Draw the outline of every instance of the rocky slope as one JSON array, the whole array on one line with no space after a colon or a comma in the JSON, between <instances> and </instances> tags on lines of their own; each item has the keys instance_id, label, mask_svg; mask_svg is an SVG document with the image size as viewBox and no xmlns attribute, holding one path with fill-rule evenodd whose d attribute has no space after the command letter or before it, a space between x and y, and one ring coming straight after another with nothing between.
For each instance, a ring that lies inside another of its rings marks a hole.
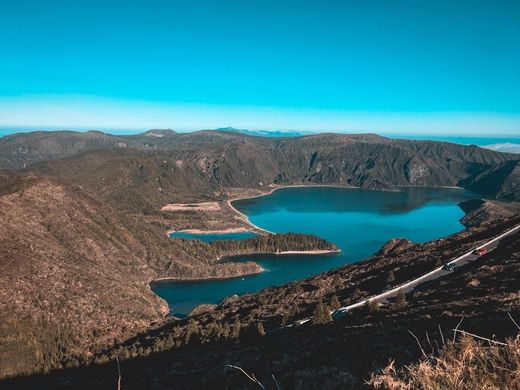
<instances>
[{"instance_id":1,"label":"rocky slope","mask_svg":"<svg viewBox=\"0 0 520 390\"><path fill-rule=\"evenodd\" d=\"M520 215L520 203L516 202L507 203L503 202L481 199L471 199L458 204L465 213L465 215L460 221L466 226L477 226L483 223L500 220L501 219L508 219L518 215Z\"/></svg>"},{"instance_id":2,"label":"rocky slope","mask_svg":"<svg viewBox=\"0 0 520 390\"><path fill-rule=\"evenodd\" d=\"M516 201L520 200L520 160L512 160L503 162L495 166L489 168L477 175L463 181L463 185L470 189L487 195L500 200L512 201Z\"/></svg>"},{"instance_id":3,"label":"rocky slope","mask_svg":"<svg viewBox=\"0 0 520 390\"><path fill-rule=\"evenodd\" d=\"M323 134L286 138L255 137L242 134L211 131L202 131L188 134L160 133L159 137L148 134L110 138L111 142L124 143L125 147L106 148L106 142L96 148L55 161L41 162L30 166L31 171L53 177L81 188L92 196L126 212L151 213L168 203L213 199L223 199L228 188L253 188L266 190L270 185L305 184L332 184L377 189L394 189L400 186L463 186L508 200L518 199L519 194L514 187L518 181L509 168L518 163L518 155L495 152L473 146L464 146L442 142L394 140L370 134L356 135ZM27 161L38 160L38 155L34 152ZM496 179L491 185L484 177L492 177ZM498 176L494 170L505 171Z\"/></svg>"},{"instance_id":4,"label":"rocky slope","mask_svg":"<svg viewBox=\"0 0 520 390\"><path fill-rule=\"evenodd\" d=\"M282 235L249 239L239 248L232 242L221 242L218 246L195 241L168 238L161 229L130 216L122 214L85 194L80 190L49 179L32 176L0 175L0 221L0 311L2 315L0 334L0 376L59 366L63 356L78 353L82 357L98 345L109 345L116 339L121 340L163 318L168 311L167 305L150 291L148 283L158 277L195 278L213 278L232 277L262 271L254 262L238 263L218 259L230 254L246 252L283 250L288 247L297 250L335 248L331 244L315 237L299 235Z\"/></svg>"},{"instance_id":5,"label":"rocky slope","mask_svg":"<svg viewBox=\"0 0 520 390\"><path fill-rule=\"evenodd\" d=\"M81 132L67 131L58 131L52 132L42 131L14 134L0 138L0 169L18 169L23 168L35 162L63 158L87 151L108 148L125 148L130 146L145 149L154 148L158 140L175 136L175 132L168 130L151 130L145 133L134 136L116 136L96 131Z\"/></svg>"},{"instance_id":6,"label":"rocky slope","mask_svg":"<svg viewBox=\"0 0 520 390\"><path fill-rule=\"evenodd\" d=\"M200 356L200 369L192 371L190 358L175 368L148 363L148 354L176 354L181 349L226 340L225 354L208 355L223 361L233 361L236 352L239 359L249 363L256 352L270 361L287 361L280 365L297 373L300 366L310 370L309 362L292 359L275 351L277 342L264 344L276 352L274 356L262 348L250 350L249 344L226 349L238 331L249 342L251 328L260 322L268 331L283 322L312 314L320 300L329 303L336 294L342 302L372 294L439 264L440 259L465 251L512 222L493 227L484 223L499 213L504 218L518 216L515 206L488 201L467 206L469 214L466 225L480 225L456 236L423 245L414 245L404 240L395 240L384 246L374 259L284 286L241 297L231 297L218 307L200 308L196 317L183 322L159 325L167 306L150 291L148 281L159 277L194 278L231 277L261 270L255 263L235 263L222 257L252 251L334 249L333 245L314 237L298 235L270 236L242 241L211 244L165 237L165 227L170 226L169 218L177 218L176 228L193 219L187 212L180 217L159 212L166 203L227 199L248 190L265 193L273 185L300 184L329 184L384 189L411 186L461 185L504 199L518 199L518 156L440 142L391 140L371 134L350 136L328 134L291 138L264 138L214 131L180 134L158 129L140 135L119 137L96 132L81 133L65 132L18 135L0 138L0 168L27 168L0 174L0 310L4 319L0 327L0 377L92 362L92 354L141 331L148 330L121 346L96 355L99 364L119 353L144 370L142 378L132 377L133 382L148 387L160 376L161 387L170 381L192 381L204 388L203 371L211 371L210 381L225 385L230 377L220 369L209 369L210 360ZM296 355L301 353L301 340L283 337ZM331 345L315 343L317 355ZM324 328L329 341L337 328ZM354 335L363 322L344 331ZM380 332L362 334L366 342ZM330 367L334 375L343 375L336 366ZM365 368L356 369L357 380ZM322 330L314 328L307 338ZM106 383L102 374L98 383ZM423 314L413 313L415 320ZM267 375L267 367L259 368ZM149 328L156 321L156 330Z\"/></svg>"},{"instance_id":7,"label":"rocky slope","mask_svg":"<svg viewBox=\"0 0 520 390\"><path fill-rule=\"evenodd\" d=\"M390 302L377 310L359 309L332 323L329 319L296 328L270 332L284 322L287 314L289 321L317 314L317 308L322 302L329 305L353 301L400 283L435 266L439 260L445 261L520 222L517 218L500 224L484 225L443 239L409 247L405 252L374 258L280 287L267 289L255 294L230 299L208 312L202 312L187 320L163 325L99 355L100 366L71 369L49 375L3 382L6 387L31 386L50 388L73 386L78 388L99 387L113 388L117 380L116 363L107 360L118 356L121 361L122 384L126 388L247 388L250 384L246 376L226 365L236 365L251 373L268 388L276 388L274 376L280 388L360 388L371 374L386 366L393 358L397 368L421 358L421 350L410 332L417 337L422 348L429 353L438 350L443 343L453 337L452 329L464 318L459 328L486 337L502 339L518 332L506 313L518 319L520 315L517 279L520 256L520 233L505 239L496 250L440 279L425 284L399 301ZM394 278L387 277L392 270Z\"/></svg>"}]
</instances>

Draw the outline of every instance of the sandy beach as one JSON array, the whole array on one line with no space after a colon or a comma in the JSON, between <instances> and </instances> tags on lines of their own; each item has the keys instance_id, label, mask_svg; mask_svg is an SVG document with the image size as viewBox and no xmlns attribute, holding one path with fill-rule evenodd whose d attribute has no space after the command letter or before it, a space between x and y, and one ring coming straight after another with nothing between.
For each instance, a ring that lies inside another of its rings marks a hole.
<instances>
[{"instance_id":1,"label":"sandy beach","mask_svg":"<svg viewBox=\"0 0 520 390\"><path fill-rule=\"evenodd\" d=\"M328 254L337 253L341 252L341 248L336 250L317 250L297 251L285 251L273 253L273 254L280 255L300 254L310 254L308 255L315 254Z\"/></svg>"},{"instance_id":2,"label":"sandy beach","mask_svg":"<svg viewBox=\"0 0 520 390\"><path fill-rule=\"evenodd\" d=\"M252 230L251 229L244 227L235 227L237 228L217 229L213 230L193 229L171 230L166 233L169 235L177 232L181 233L198 234L217 234L240 233L249 232Z\"/></svg>"},{"instance_id":3,"label":"sandy beach","mask_svg":"<svg viewBox=\"0 0 520 390\"><path fill-rule=\"evenodd\" d=\"M191 282L208 281L223 280L240 278L250 276L256 275L266 271L263 267L259 266L259 270L256 272L251 272L245 273L238 275L223 277L213 277L191 278L168 277L164 277L153 279L150 283L163 281L182 282Z\"/></svg>"},{"instance_id":4,"label":"sandy beach","mask_svg":"<svg viewBox=\"0 0 520 390\"><path fill-rule=\"evenodd\" d=\"M179 203L175 204L169 204L161 208L161 211L220 211L221 209L219 202L202 202L200 203L191 203L183 204Z\"/></svg>"}]
</instances>

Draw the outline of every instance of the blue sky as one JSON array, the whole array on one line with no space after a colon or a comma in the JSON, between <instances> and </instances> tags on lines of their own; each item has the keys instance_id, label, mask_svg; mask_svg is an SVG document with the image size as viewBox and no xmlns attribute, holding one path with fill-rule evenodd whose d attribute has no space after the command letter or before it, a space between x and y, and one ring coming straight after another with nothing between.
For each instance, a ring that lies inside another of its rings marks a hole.
<instances>
[{"instance_id":1,"label":"blue sky","mask_svg":"<svg viewBox=\"0 0 520 390\"><path fill-rule=\"evenodd\" d=\"M458 134L520 134L520 1L368 0L348 1L154 1L0 0L0 127L56 128L143 129L155 127L190 129L230 126L251 128Z\"/></svg>"}]
</instances>

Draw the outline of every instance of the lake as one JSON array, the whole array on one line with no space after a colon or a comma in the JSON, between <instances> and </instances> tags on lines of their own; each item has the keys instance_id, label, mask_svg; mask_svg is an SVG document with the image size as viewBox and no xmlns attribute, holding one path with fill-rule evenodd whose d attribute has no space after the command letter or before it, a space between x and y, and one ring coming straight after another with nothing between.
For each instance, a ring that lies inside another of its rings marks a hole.
<instances>
[{"instance_id":1,"label":"lake","mask_svg":"<svg viewBox=\"0 0 520 390\"><path fill-rule=\"evenodd\" d=\"M182 231L178 231L169 234L169 238L180 238L197 240L205 242L211 242L219 240L240 239L244 239L254 237L258 234L251 232L243 232L221 233L204 233L204 234L184 232Z\"/></svg>"},{"instance_id":2,"label":"lake","mask_svg":"<svg viewBox=\"0 0 520 390\"><path fill-rule=\"evenodd\" d=\"M389 240L397 237L406 238L418 243L428 241L461 231L464 227L458 220L465 215L456 203L472 197L472 193L459 189L429 188L408 188L398 192L390 192L328 187L282 188L266 196L235 201L232 205L248 216L252 223L267 230L278 233L291 232L314 234L335 243L343 251L339 254L317 255L268 255L244 256L241 260L255 260L267 271L258 275L235 279L194 282L180 282L162 281L153 284L152 289L169 303L172 315L185 315L200 303L220 303L226 296L254 292L270 286L276 286L307 277L347 264L355 262L370 256Z\"/></svg>"}]
</instances>

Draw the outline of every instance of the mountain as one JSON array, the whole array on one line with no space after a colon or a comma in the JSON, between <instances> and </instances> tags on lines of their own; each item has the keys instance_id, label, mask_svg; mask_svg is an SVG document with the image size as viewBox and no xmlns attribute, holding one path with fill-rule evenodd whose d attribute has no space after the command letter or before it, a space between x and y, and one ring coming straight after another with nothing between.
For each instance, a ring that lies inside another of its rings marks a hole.
<instances>
[{"instance_id":1,"label":"mountain","mask_svg":"<svg viewBox=\"0 0 520 390\"><path fill-rule=\"evenodd\" d=\"M462 184L469 189L476 191L501 200L516 201L520 201L520 160L506 161L491 167L476 175L464 180Z\"/></svg>"},{"instance_id":2,"label":"mountain","mask_svg":"<svg viewBox=\"0 0 520 390\"><path fill-rule=\"evenodd\" d=\"M488 221L513 218L517 215L520 215L520 203L516 202L503 202L484 199L472 199L461 202L459 205L461 209L465 212L465 216L460 221L466 226L477 226Z\"/></svg>"},{"instance_id":3,"label":"mountain","mask_svg":"<svg viewBox=\"0 0 520 390\"><path fill-rule=\"evenodd\" d=\"M420 245L398 240L388 243L374 259L283 286L240 297L231 297L218 307L199 308L197 318L179 322L164 319L167 305L150 291L149 282L162 277L185 279L227 278L260 272L261 268L254 262L236 263L226 256L243 253L285 250L334 249L334 245L316 237L294 234L263 236L242 241L227 241L211 244L165 236L166 229L224 221L231 224L244 224L224 202L239 195L265 193L277 186L321 184L393 190L402 186L462 186L500 200L518 200L518 155L500 153L476 147L429 141L393 140L373 134L346 135L321 134L292 137L260 137L226 131L204 131L182 134L165 129L125 137L95 132L35 132L0 138L0 303L0 377L38 372L96 362L103 365L119 352L145 370L124 374L149 388L154 379L189 381L205 386L202 372L206 370L216 383L227 383L228 376L209 368L210 360L234 363L234 354L247 363L256 355L273 362L280 360L280 369L311 370L310 363L291 356L305 356L300 338L291 334L264 347L250 347L250 328L260 320L267 330L279 323L296 302L300 313L312 313L319 301L331 298L333 292L348 300L358 289L367 295L390 285L386 274L393 270L396 280L404 280L437 264L438 260L457 255L518 221L516 206L503 207L498 200L479 201L463 205L469 216L464 222L475 227L452 237ZM346 329L332 327L298 331L304 340L324 330L324 341L332 341L337 331L353 336L360 335L362 341L382 337L381 350L401 352L391 339L401 328L389 319L389 333L375 328L378 318L367 320L372 333L358 330L364 327L365 316ZM243 327L246 344L225 345L221 354L196 355L201 342L213 342L221 320L228 324L227 335ZM180 362L178 374L147 356L174 348L185 348L200 360L200 367L190 372L190 359ZM167 213L161 210L167 203L217 202L221 210L210 218L196 212ZM509 278L492 290L497 308L511 292ZM424 324L426 303L421 311L413 311L403 317ZM471 309L471 291L457 292L455 284L453 292L464 299L466 313ZM436 313L442 317L455 303L445 297ZM498 262L516 258L517 240L503 258L492 258ZM326 360L327 343L312 347L317 355ZM496 277L515 275L514 264L507 262L507 272ZM287 343L291 355L276 349L278 343ZM360 367L356 381L374 368ZM368 353L360 344L348 353ZM499 217L510 219L490 225L485 222ZM343 378L337 366L331 365L330 371ZM310 374L311 378L320 378L325 372ZM291 384L299 378L283 378Z\"/></svg>"},{"instance_id":4,"label":"mountain","mask_svg":"<svg viewBox=\"0 0 520 390\"><path fill-rule=\"evenodd\" d=\"M175 138L176 134L173 130L150 130L142 134L125 136L118 136L92 130L86 132L64 131L43 131L13 134L0 138L0 169L20 169L39 161L53 160L71 156L87 151L109 148L123 148L132 147L140 149L153 149L167 140Z\"/></svg>"},{"instance_id":5,"label":"mountain","mask_svg":"<svg viewBox=\"0 0 520 390\"><path fill-rule=\"evenodd\" d=\"M219 128L214 131L218 131L235 133L239 133L252 136L267 137L295 137L313 134L313 132L306 131L288 130L257 130L239 129L231 127L227 127L223 128Z\"/></svg>"},{"instance_id":6,"label":"mountain","mask_svg":"<svg viewBox=\"0 0 520 390\"><path fill-rule=\"evenodd\" d=\"M161 227L119 212L84 193L78 188L72 188L55 180L28 175L0 175L0 260L0 310L2 317L0 328L0 377L39 370L60 367L65 356L77 355L85 359L96 347L111 345L115 339L121 340L147 328L155 322L161 321L168 312L168 306L150 290L149 283L159 277L188 278L225 278L260 272L262 268L255 263L226 261L223 256L254 252L273 252L283 250L334 249L335 246L315 237L302 235L261 236L240 242L228 241L212 244L180 239L169 239Z\"/></svg>"},{"instance_id":7,"label":"mountain","mask_svg":"<svg viewBox=\"0 0 520 390\"><path fill-rule=\"evenodd\" d=\"M36 133L36 141L28 134L1 140L0 149L4 168L22 167L32 162L26 169L37 175L46 175L81 188L90 195L124 211L138 212L158 210L167 203L184 200L222 199L227 188L254 188L265 191L272 185L309 184L330 184L375 189L393 189L403 186L461 186L509 200L517 200L519 194L511 189L506 175L502 175L504 182L498 181L491 193L482 178L504 165L503 170L519 161L518 155L495 152L477 147L430 141L394 140L371 134L350 135L334 134L322 134L284 138L255 137L237 133L214 131L203 131L181 134L170 132L158 133L154 131L138 135L117 137L95 133ZM57 159L46 161L34 162L50 156ZM22 159L16 150L24 150Z\"/></svg>"},{"instance_id":8,"label":"mountain","mask_svg":"<svg viewBox=\"0 0 520 390\"><path fill-rule=\"evenodd\" d=\"M472 371L477 363L487 361L486 351L505 360L500 367L489 366L480 375L481 380L492 380L496 389L500 387L502 375L508 374L514 383L515 370L502 370L505 365L515 367L517 353L513 338L519 331L509 317L518 320L520 313L517 282L520 260L520 232L501 241L497 249L475 261L440 278L427 282L413 292L379 307L365 307L351 311L341 319L320 318L318 308L323 305L348 304L400 284L474 247L520 222L517 217L509 221L484 225L441 239L422 244L406 245L404 249L382 255L286 285L238 297L230 297L219 305L197 313L183 321L169 321L99 353L94 359L98 364L4 382L7 388L113 388L117 382L117 365L114 359L118 356L123 388L179 388L204 389L211 387L222 389L249 388L249 379L238 370L228 366L238 366L268 388L317 388L325 385L329 389L363 388L372 375L395 372L383 370L389 365L395 370L436 361L435 357L444 352L462 349L461 361L463 368ZM454 329L513 345L513 355L502 355L502 350L491 349L487 341L478 355L470 336L454 335ZM281 324L289 324L311 315L316 320L301 326L279 329ZM451 366L442 367L442 361L439 370L451 371ZM430 384L439 378L429 375ZM424 363L420 358L427 354Z\"/></svg>"}]
</instances>

